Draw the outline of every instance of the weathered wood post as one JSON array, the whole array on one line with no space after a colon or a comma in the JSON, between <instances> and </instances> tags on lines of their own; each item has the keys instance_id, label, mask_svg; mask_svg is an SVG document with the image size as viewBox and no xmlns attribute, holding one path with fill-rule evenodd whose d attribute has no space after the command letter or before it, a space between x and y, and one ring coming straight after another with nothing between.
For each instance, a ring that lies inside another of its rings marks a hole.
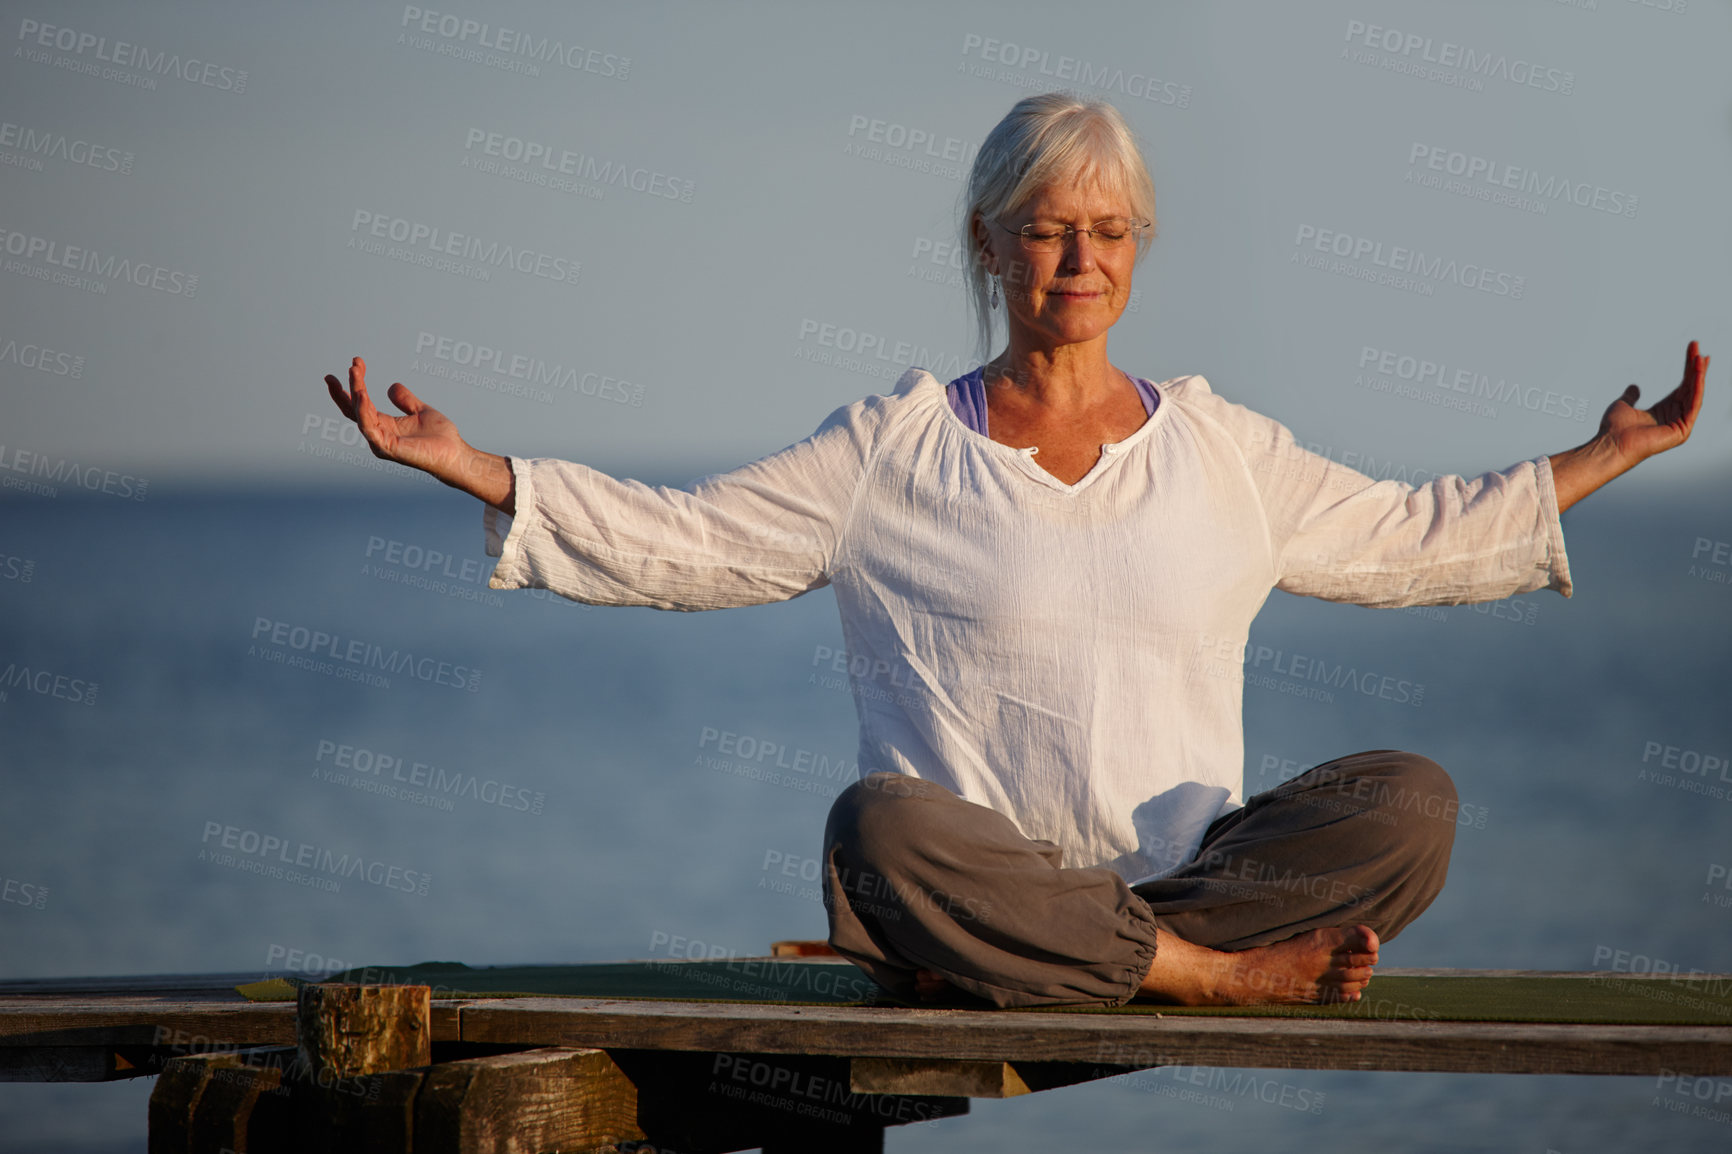
<instances>
[{"instance_id":1,"label":"weathered wood post","mask_svg":"<svg viewBox=\"0 0 1732 1154\"><path fill-rule=\"evenodd\" d=\"M303 1149L374 1154L408 1154L413 1148L414 1101L424 1070L432 1061L429 987L326 983L301 986L297 1004L297 1054L293 1088Z\"/></svg>"},{"instance_id":2,"label":"weathered wood post","mask_svg":"<svg viewBox=\"0 0 1732 1154\"><path fill-rule=\"evenodd\" d=\"M292 1109L283 1079L296 1054L292 1047L262 1047L172 1058L165 1065L149 1100L148 1151L152 1154L288 1154L296 1150Z\"/></svg>"},{"instance_id":3,"label":"weathered wood post","mask_svg":"<svg viewBox=\"0 0 1732 1154\"><path fill-rule=\"evenodd\" d=\"M638 1090L605 1051L599 1049L544 1048L442 1063L428 1070L416 1103L416 1154L514 1154L527 1151L609 1151L621 1144L646 1138L638 1122Z\"/></svg>"}]
</instances>

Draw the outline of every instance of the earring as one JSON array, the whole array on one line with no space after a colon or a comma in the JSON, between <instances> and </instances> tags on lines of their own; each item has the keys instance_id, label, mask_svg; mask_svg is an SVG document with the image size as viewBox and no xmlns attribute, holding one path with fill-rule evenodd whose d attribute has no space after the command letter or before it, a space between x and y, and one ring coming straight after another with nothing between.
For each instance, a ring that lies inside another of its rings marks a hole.
<instances>
[{"instance_id":1,"label":"earring","mask_svg":"<svg viewBox=\"0 0 1732 1154\"><path fill-rule=\"evenodd\" d=\"M989 308L996 309L998 305L998 282L995 276L990 283Z\"/></svg>"}]
</instances>

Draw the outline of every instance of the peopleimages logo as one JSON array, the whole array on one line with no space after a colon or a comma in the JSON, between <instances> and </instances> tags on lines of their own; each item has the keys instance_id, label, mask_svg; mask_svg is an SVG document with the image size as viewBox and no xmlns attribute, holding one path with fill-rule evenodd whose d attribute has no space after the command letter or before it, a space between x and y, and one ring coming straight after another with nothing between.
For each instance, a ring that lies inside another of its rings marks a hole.
<instances>
[{"instance_id":1,"label":"peopleimages logo","mask_svg":"<svg viewBox=\"0 0 1732 1154\"><path fill-rule=\"evenodd\" d=\"M1300 224L1293 239L1296 250L1307 249L1338 258L1335 268L1303 251L1295 251L1290 261L1392 285L1431 295L1433 283L1441 281L1494 295L1523 299L1526 278L1472 262L1465 263L1397 244L1387 245L1381 240ZM1366 269L1361 262L1367 262L1375 268Z\"/></svg>"},{"instance_id":2,"label":"peopleimages logo","mask_svg":"<svg viewBox=\"0 0 1732 1154\"><path fill-rule=\"evenodd\" d=\"M1620 190L1571 179L1552 173L1543 176L1535 169L1415 140L1410 146L1406 182L1412 182L1418 169L1460 178L1470 184L1482 184L1495 191L1521 193L1535 198L1542 214L1548 202L1559 201L1617 216L1636 217L1639 207L1639 197Z\"/></svg>"},{"instance_id":3,"label":"peopleimages logo","mask_svg":"<svg viewBox=\"0 0 1732 1154\"><path fill-rule=\"evenodd\" d=\"M391 649L357 638L343 639L340 635L259 616L255 618L249 655L257 656L269 651L284 651L320 658L354 667L410 676L416 680L475 692L480 688L482 671L428 656L417 657L413 652Z\"/></svg>"},{"instance_id":4,"label":"peopleimages logo","mask_svg":"<svg viewBox=\"0 0 1732 1154\"><path fill-rule=\"evenodd\" d=\"M0 363L10 363L22 368L75 379L82 377L85 360L83 355L54 350L40 345L8 338L0 346Z\"/></svg>"},{"instance_id":5,"label":"peopleimages logo","mask_svg":"<svg viewBox=\"0 0 1732 1154\"><path fill-rule=\"evenodd\" d=\"M431 363L436 362L512 379L543 390L556 389L641 408L644 398L644 385L572 365L549 361L518 350L508 350L482 342L419 330L415 342L416 362L423 372L433 371ZM433 375L455 375L434 371Z\"/></svg>"},{"instance_id":6,"label":"peopleimages logo","mask_svg":"<svg viewBox=\"0 0 1732 1154\"><path fill-rule=\"evenodd\" d=\"M143 46L65 27L46 24L27 18L21 20L17 40L27 47L19 49L20 55L33 49L51 49L159 76L174 76L186 82L240 94L246 90L248 71L163 51L153 52ZM30 58L46 63L41 52L32 52ZM74 71L88 71L90 66L86 65Z\"/></svg>"},{"instance_id":7,"label":"peopleimages logo","mask_svg":"<svg viewBox=\"0 0 1732 1154\"><path fill-rule=\"evenodd\" d=\"M0 670L0 702L8 701L11 692L20 691L63 700L73 704L95 705L100 685L95 681L13 661Z\"/></svg>"},{"instance_id":8,"label":"peopleimages logo","mask_svg":"<svg viewBox=\"0 0 1732 1154\"><path fill-rule=\"evenodd\" d=\"M940 352L929 347L842 325L803 316L793 356L804 360L891 379L898 379L910 364L922 365L941 379L951 379L968 371L964 358L959 355Z\"/></svg>"},{"instance_id":9,"label":"peopleimages logo","mask_svg":"<svg viewBox=\"0 0 1732 1154\"><path fill-rule=\"evenodd\" d=\"M1401 66L1390 70L1405 71L1431 79L1442 79L1435 73L1460 74L1477 81L1494 79L1565 95L1573 94L1574 73L1494 51L1483 51L1455 42L1348 19L1341 57L1356 62L1390 67L1397 61ZM1373 49L1386 55L1381 61L1360 50Z\"/></svg>"},{"instance_id":10,"label":"peopleimages logo","mask_svg":"<svg viewBox=\"0 0 1732 1154\"><path fill-rule=\"evenodd\" d=\"M1161 79L1134 69L1128 70L1049 51L1043 48L996 39L972 32L965 34L958 71L977 77L1011 82L1020 87L1050 87L1053 81L1073 82L1079 87L1118 95L1188 109L1192 94L1192 85ZM977 58L985 64L995 64L1022 72L1021 77L968 65L968 58Z\"/></svg>"},{"instance_id":11,"label":"peopleimages logo","mask_svg":"<svg viewBox=\"0 0 1732 1154\"><path fill-rule=\"evenodd\" d=\"M1315 655L1206 635L1200 641L1197 652L1201 672L1214 676L1237 676L1242 672L1245 683L1291 692L1286 686L1312 682L1335 689L1419 708L1424 703L1425 685L1390 674L1364 670ZM1333 702L1327 691L1319 691L1318 699ZM1265 674L1290 680L1279 682Z\"/></svg>"},{"instance_id":12,"label":"peopleimages logo","mask_svg":"<svg viewBox=\"0 0 1732 1154\"><path fill-rule=\"evenodd\" d=\"M316 749L314 776L362 791L377 793L395 799L422 804L438 802L430 807L451 810L449 798L466 798L487 805L539 815L543 810L546 794L490 778L486 779L397 755L327 739L319 739Z\"/></svg>"},{"instance_id":13,"label":"peopleimages logo","mask_svg":"<svg viewBox=\"0 0 1732 1154\"><path fill-rule=\"evenodd\" d=\"M1359 354L1358 367L1411 384L1428 386L1430 390L1458 393L1466 397L1519 407L1527 411L1578 421L1585 421L1590 403L1584 398L1514 381L1505 377L1494 378L1487 373L1393 350L1364 344Z\"/></svg>"},{"instance_id":14,"label":"peopleimages logo","mask_svg":"<svg viewBox=\"0 0 1732 1154\"><path fill-rule=\"evenodd\" d=\"M216 821L205 821L198 859L216 865L234 868L337 893L341 879L357 878L369 884L425 897L432 874L409 869L358 854L338 853L326 848Z\"/></svg>"},{"instance_id":15,"label":"peopleimages logo","mask_svg":"<svg viewBox=\"0 0 1732 1154\"><path fill-rule=\"evenodd\" d=\"M603 186L611 185L656 197L691 204L694 191L694 182L654 170L597 158L592 155L553 144L471 127L466 133L464 147L466 152L478 151L484 156L522 165L536 175L570 177Z\"/></svg>"},{"instance_id":16,"label":"peopleimages logo","mask_svg":"<svg viewBox=\"0 0 1732 1154\"><path fill-rule=\"evenodd\" d=\"M0 148L18 150L21 154L36 160L43 158L56 159L75 166L95 168L100 171L116 172L125 175L132 172L134 153L114 147L67 136L63 133L50 130L43 130L9 121L0 121Z\"/></svg>"},{"instance_id":17,"label":"peopleimages logo","mask_svg":"<svg viewBox=\"0 0 1732 1154\"><path fill-rule=\"evenodd\" d=\"M358 208L352 216L350 247L361 247L365 252L378 250L384 255L396 255L409 262L437 268L442 258L506 269L558 283L577 284L582 262L528 248L484 240L476 235L446 230L430 224ZM403 247L401 253L387 252L369 242L386 240Z\"/></svg>"},{"instance_id":18,"label":"peopleimages logo","mask_svg":"<svg viewBox=\"0 0 1732 1154\"><path fill-rule=\"evenodd\" d=\"M58 484L135 501L144 501L148 491L149 480L97 466L83 465L65 458L52 458L36 451L0 444L0 488L18 488L52 497L58 495ZM45 483L17 481L11 473L22 474Z\"/></svg>"},{"instance_id":19,"label":"peopleimages logo","mask_svg":"<svg viewBox=\"0 0 1732 1154\"><path fill-rule=\"evenodd\" d=\"M25 263L33 262L67 272L59 275L82 274L95 279L85 284L82 275L77 286L91 291L106 292L107 283L126 283L190 299L196 294L199 277L195 274L144 261L139 261L56 239L0 227L0 251Z\"/></svg>"},{"instance_id":20,"label":"peopleimages logo","mask_svg":"<svg viewBox=\"0 0 1732 1154\"><path fill-rule=\"evenodd\" d=\"M572 71L580 71L623 81L629 78L631 58L503 26L497 26L448 13L427 10L405 4L399 27L430 37L437 36L453 47L487 50L506 58L517 57L522 64L531 62L559 64ZM477 53L474 59L484 59Z\"/></svg>"}]
</instances>

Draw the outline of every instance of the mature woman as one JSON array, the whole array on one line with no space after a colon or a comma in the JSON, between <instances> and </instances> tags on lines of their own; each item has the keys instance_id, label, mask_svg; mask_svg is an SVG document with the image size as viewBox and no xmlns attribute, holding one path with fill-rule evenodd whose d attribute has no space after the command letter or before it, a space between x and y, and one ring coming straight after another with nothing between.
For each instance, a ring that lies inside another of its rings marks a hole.
<instances>
[{"instance_id":1,"label":"mature woman","mask_svg":"<svg viewBox=\"0 0 1732 1154\"><path fill-rule=\"evenodd\" d=\"M1133 136L1112 106L1050 93L1021 100L985 140L973 168L962 223L984 355L1002 307L1008 340L996 357L949 385L911 368L893 390L838 408L810 437L749 465L675 490L613 479L581 464L483 454L400 383L389 390L401 418L377 413L356 357L347 390L327 376L332 397L379 455L416 467L483 499L493 588L542 587L587 603L697 610L762 603L833 585L852 666L891 671L892 693L857 684L862 778L836 799L822 845L831 944L894 994L914 998L961 997L1006 1006L1151 998L1188 1003L1355 1000L1371 977L1380 946L1420 914L1443 886L1455 827L1453 783L1433 761L1400 751L1365 751L1324 764L1242 803L1242 646L1269 589L1384 607L1496 599L1544 587L1571 591L1558 513L1641 460L1685 441L1700 406L1706 359L1692 342L1679 389L1645 412L1632 385L1609 409L1589 444L1472 479L1445 477L1419 488L1371 479L1300 448L1285 427L1218 396L1199 375L1155 383L1113 367L1105 349L1153 231L1153 187Z\"/></svg>"}]
</instances>

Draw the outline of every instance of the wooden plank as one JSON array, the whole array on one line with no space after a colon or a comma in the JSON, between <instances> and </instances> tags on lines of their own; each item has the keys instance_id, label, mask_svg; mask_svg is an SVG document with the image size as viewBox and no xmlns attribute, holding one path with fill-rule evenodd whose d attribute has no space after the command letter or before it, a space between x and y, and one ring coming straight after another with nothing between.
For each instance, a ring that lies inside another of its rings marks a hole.
<instances>
[{"instance_id":1,"label":"wooden plank","mask_svg":"<svg viewBox=\"0 0 1732 1154\"><path fill-rule=\"evenodd\" d=\"M226 985L219 992L189 977L159 984L175 987L159 993L104 989L84 994L32 993L0 996L0 1081L103 1081L157 1074L174 1058L226 1052L251 1046L294 1044L296 1006L291 1003L250 1003ZM433 1004L430 1013L431 1036L435 1042L455 1042L459 1036L458 1001Z\"/></svg>"},{"instance_id":2,"label":"wooden plank","mask_svg":"<svg viewBox=\"0 0 1732 1154\"><path fill-rule=\"evenodd\" d=\"M1046 1061L1125 1066L1192 1065L1310 1069L1654 1075L1666 1070L1695 1075L1732 1074L1732 1027L1607 1025L1164 1016L685 1003L566 998L469 1002L461 1011L463 1040L550 1046L587 1046L994 1061Z\"/></svg>"},{"instance_id":3,"label":"wooden plank","mask_svg":"<svg viewBox=\"0 0 1732 1154\"><path fill-rule=\"evenodd\" d=\"M221 973L91 976L0 979L0 998L16 996L62 996L84 994L145 996L170 996L179 1002L206 998L229 1001L240 1000L235 986L271 978L302 977L294 973L245 971Z\"/></svg>"},{"instance_id":4,"label":"wooden plank","mask_svg":"<svg viewBox=\"0 0 1732 1154\"><path fill-rule=\"evenodd\" d=\"M1630 981L1681 984L1700 983L1724 987L1732 982L1732 974L1703 972L1630 972L1610 970L1570 971L1548 971L1497 969L1475 969L1416 967L1379 967L1376 972L1381 977L1546 978L1566 978L1587 981Z\"/></svg>"},{"instance_id":5,"label":"wooden plank","mask_svg":"<svg viewBox=\"0 0 1732 1154\"><path fill-rule=\"evenodd\" d=\"M637 1120L637 1088L604 1051L597 1049L553 1048L441 1063L427 1071L415 1107L415 1154L506 1154L519 1151L588 1150L645 1138Z\"/></svg>"},{"instance_id":6,"label":"wooden plank","mask_svg":"<svg viewBox=\"0 0 1732 1154\"><path fill-rule=\"evenodd\" d=\"M859 1093L900 1093L946 1095L974 1098L1002 1098L1024 1095L1032 1091L1012 1064L1007 1062L938 1060L906 1058L857 1057L850 1060L850 1084L853 1091Z\"/></svg>"},{"instance_id":7,"label":"wooden plank","mask_svg":"<svg viewBox=\"0 0 1732 1154\"><path fill-rule=\"evenodd\" d=\"M219 1046L289 1044L295 1042L294 1023L295 1007L288 1003L265 1003L193 1001L178 1002L165 998L91 997L0 999L0 1046L87 1045L180 1047L187 1057Z\"/></svg>"},{"instance_id":8,"label":"wooden plank","mask_svg":"<svg viewBox=\"0 0 1732 1154\"><path fill-rule=\"evenodd\" d=\"M232 1001L105 995L101 996L0 997L0 1053L12 1048L67 1047L145 1047L174 1051L175 1056L190 1056L215 1050L248 1046L294 1044L296 1006L292 1003L251 1003L234 994ZM459 1000L434 1004L429 1014L433 1042L459 1041Z\"/></svg>"},{"instance_id":9,"label":"wooden plank","mask_svg":"<svg viewBox=\"0 0 1732 1154\"><path fill-rule=\"evenodd\" d=\"M210 1066L216 1058L185 1058L169 1064L155 1083L149 1102L149 1154L190 1154L192 1147L192 1122L196 1108L210 1080Z\"/></svg>"},{"instance_id":10,"label":"wooden plank","mask_svg":"<svg viewBox=\"0 0 1732 1154\"><path fill-rule=\"evenodd\" d=\"M1178 1064L1252 1065L1326 1068L1654 1074L1666 1068L1698 1075L1730 1075L1728 1027L1547 1025L1500 1023L1197 1018L840 1007L758 1006L589 999L513 999L444 1004L433 1009L434 1038L513 1045L820 1053L843 1055L998 1061L1103 1061L1090 1046L1164 1046ZM293 1006L286 1004L225 1004L120 1001L19 1005L0 1002L0 1047L17 1073L33 1069L28 1050L43 1046L141 1047L170 1057L241 1046L293 1042ZM1532 1054L1543 1046L1561 1047L1550 1065ZM1411 1053L1414 1044L1431 1047L1427 1053Z\"/></svg>"},{"instance_id":11,"label":"wooden plank","mask_svg":"<svg viewBox=\"0 0 1732 1154\"><path fill-rule=\"evenodd\" d=\"M944 1059L857 1057L850 1059L851 1088L856 1092L925 1095L957 1095L972 1098L1007 1098L1130 1072L1135 1066L1108 1066L1095 1063L959 1061Z\"/></svg>"},{"instance_id":12,"label":"wooden plank","mask_svg":"<svg viewBox=\"0 0 1732 1154\"><path fill-rule=\"evenodd\" d=\"M193 1113L188 1154L288 1154L296 1149L290 1101L281 1084L283 1065L251 1064L233 1055L210 1064L217 1066ZM272 1048L286 1064L292 1051L286 1048Z\"/></svg>"},{"instance_id":13,"label":"wooden plank","mask_svg":"<svg viewBox=\"0 0 1732 1154\"><path fill-rule=\"evenodd\" d=\"M136 1054L125 1054L111 1046L48 1046L0 1046L0 1082L96 1082L117 1080L157 1073L156 1069L144 1068L134 1061Z\"/></svg>"},{"instance_id":14,"label":"wooden plank","mask_svg":"<svg viewBox=\"0 0 1732 1154\"><path fill-rule=\"evenodd\" d=\"M175 1059L165 1067L150 1097L148 1150L153 1154L285 1154L293 1149L292 1123L283 1076L296 1051L289 1046Z\"/></svg>"},{"instance_id":15,"label":"wooden plank","mask_svg":"<svg viewBox=\"0 0 1732 1154\"><path fill-rule=\"evenodd\" d=\"M1045 1022L1027 1044L969 1051L968 1045L1006 1036L1006 1012L629 1001L618 998L436 1001L429 1012L432 1038L445 1043L466 1039L512 1046L635 1046L651 1049L801 1053L1019 1063L1100 1061L1087 1046L1167 1046L1176 1061L1242 1064L1308 1063L1311 1068L1384 1068L1652 1074L1660 1066L1697 1074L1727 1074L1725 1027L1554 1025L1475 1023L1201 1018L1137 1015L1019 1015ZM27 983L34 992L0 996L0 1077L36 1080L100 1080L123 1073L111 1052L152 1075L170 1058L294 1040L294 1005L287 1003L247 1003L229 988L210 988L228 975L140 979L166 988L154 994L126 990L127 978L82 980L104 988L81 995L47 992L48 980ZM1627 974L1609 971L1562 973L1390 969L1387 976L1541 976L1617 982L1662 993L1732 983L1729 975ZM1533 1056L1536 1047L1562 1046L1551 1065ZM959 1038L954 1023L967 1021L991 1027ZM1140 1033L1152 1022L1165 1023L1159 1040ZM1054 1022L1069 1022L1069 1035L1054 1034ZM570 1017L564 1024L541 1016L553 1011ZM1415 1044L1430 1047L1428 1055L1411 1052Z\"/></svg>"}]
</instances>

